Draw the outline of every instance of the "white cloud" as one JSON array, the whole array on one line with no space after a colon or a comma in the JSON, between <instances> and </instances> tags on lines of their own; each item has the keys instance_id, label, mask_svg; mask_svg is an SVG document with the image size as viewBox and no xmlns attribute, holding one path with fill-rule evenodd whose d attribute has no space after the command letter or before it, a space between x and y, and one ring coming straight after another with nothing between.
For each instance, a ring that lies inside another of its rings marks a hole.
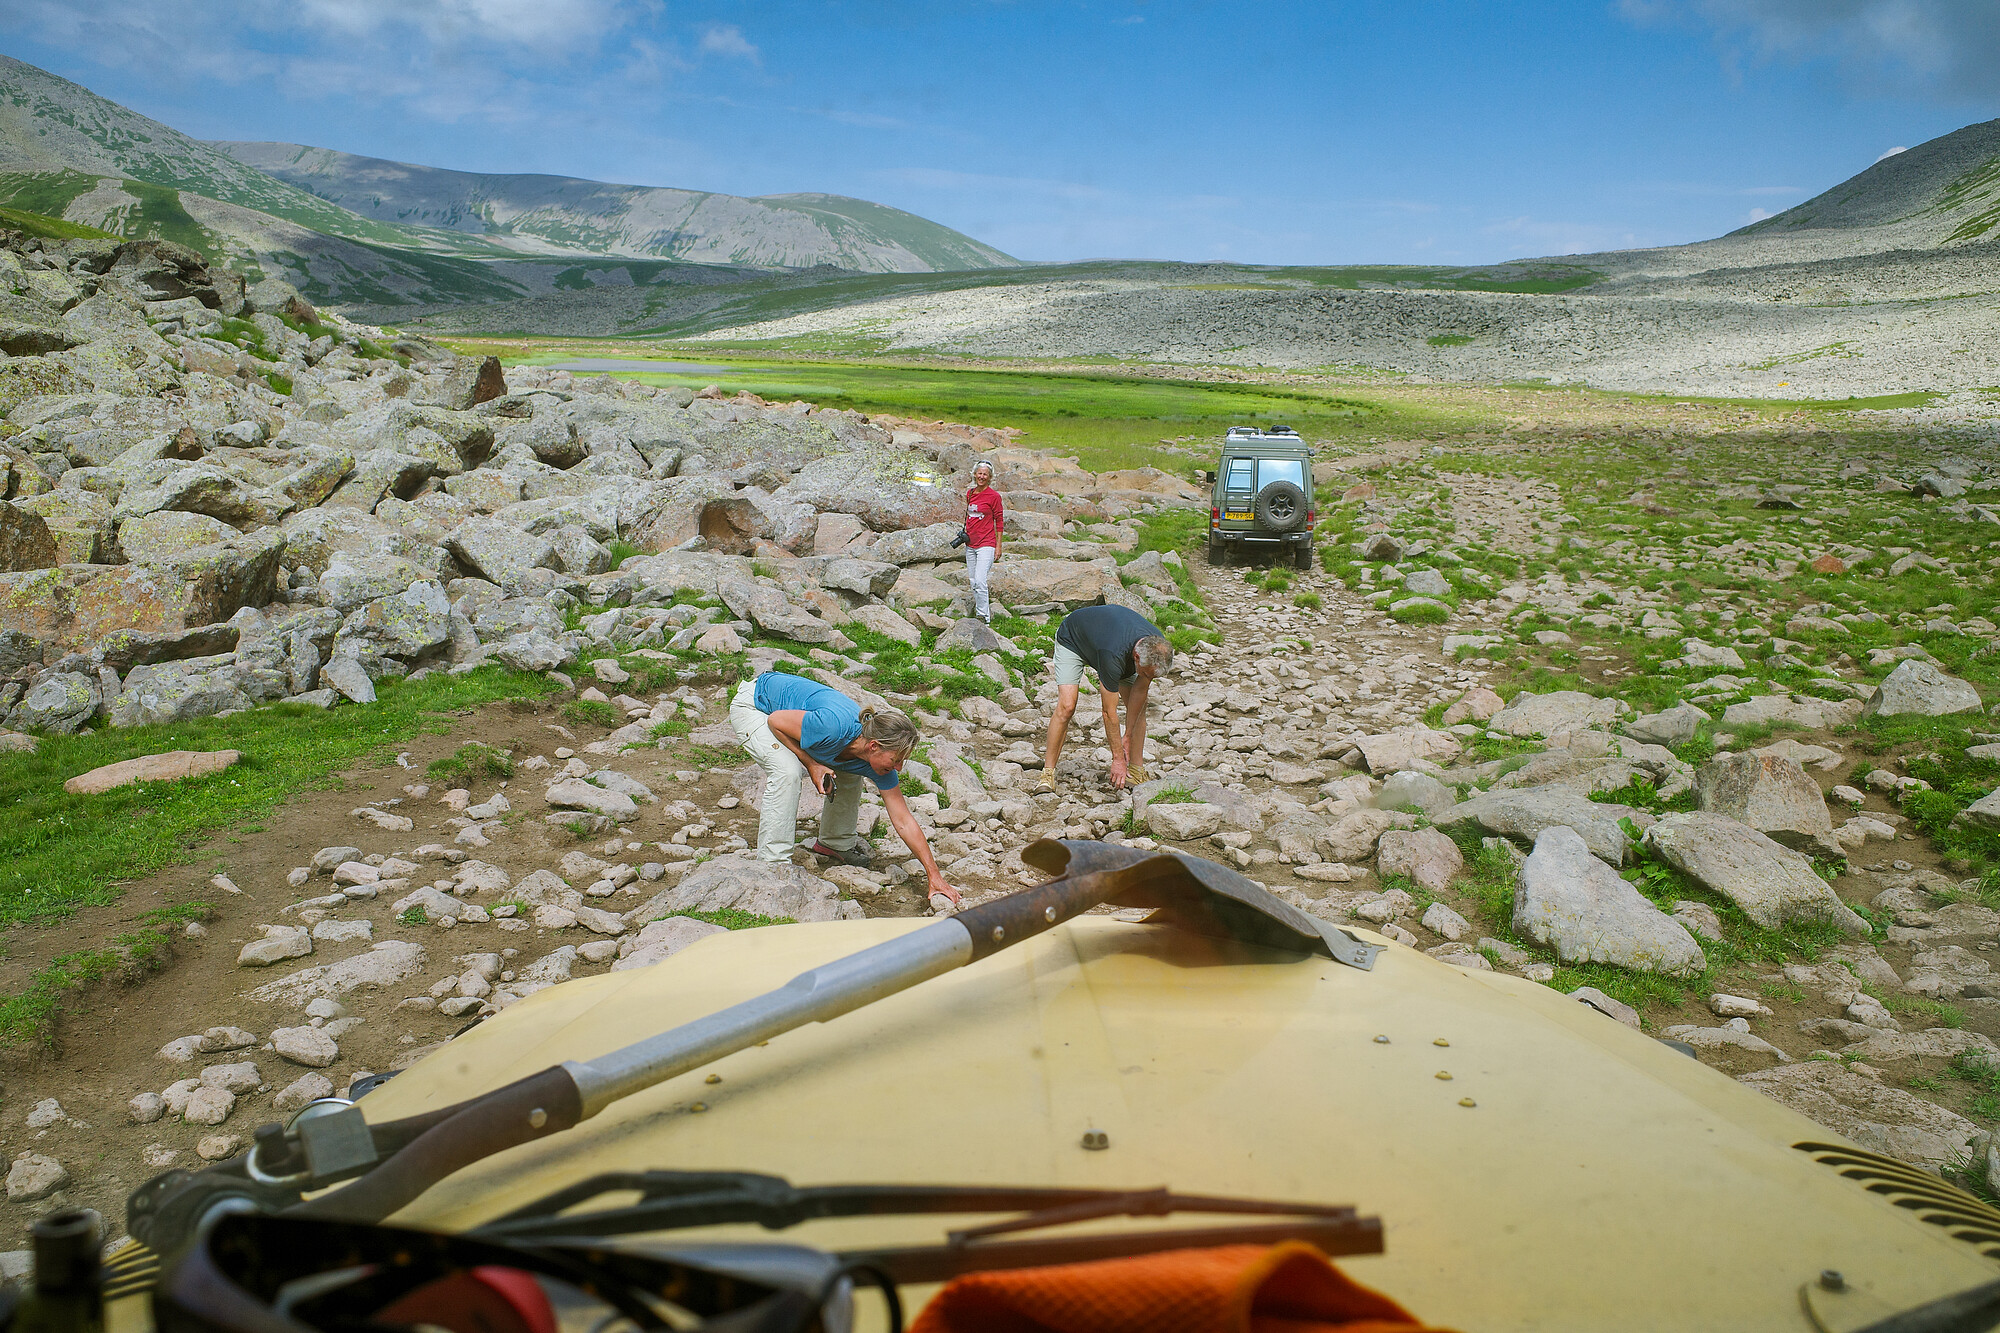
<instances>
[{"instance_id":1,"label":"white cloud","mask_svg":"<svg viewBox=\"0 0 2000 1333\"><path fill-rule=\"evenodd\" d=\"M1776 215L1760 207L1750 209L1744 218L1746 224L1760 221Z\"/></svg>"},{"instance_id":2,"label":"white cloud","mask_svg":"<svg viewBox=\"0 0 2000 1333\"><path fill-rule=\"evenodd\" d=\"M703 26L699 46L702 53L742 59L754 64L759 63L761 59L759 48L747 40L739 26L731 24L711 23Z\"/></svg>"},{"instance_id":3,"label":"white cloud","mask_svg":"<svg viewBox=\"0 0 2000 1333\"><path fill-rule=\"evenodd\" d=\"M2000 94L2000 7L1991 0L1620 0L1620 11L1631 21L1642 24L1691 23L1712 29L1722 45L1725 66L1735 71L1744 58L1792 62L1831 61L1852 81L1870 91L1984 101Z\"/></svg>"},{"instance_id":4,"label":"white cloud","mask_svg":"<svg viewBox=\"0 0 2000 1333\"><path fill-rule=\"evenodd\" d=\"M1878 163L1891 157L1908 151L1908 146L1896 146L1888 149L1878 156L1874 161Z\"/></svg>"}]
</instances>

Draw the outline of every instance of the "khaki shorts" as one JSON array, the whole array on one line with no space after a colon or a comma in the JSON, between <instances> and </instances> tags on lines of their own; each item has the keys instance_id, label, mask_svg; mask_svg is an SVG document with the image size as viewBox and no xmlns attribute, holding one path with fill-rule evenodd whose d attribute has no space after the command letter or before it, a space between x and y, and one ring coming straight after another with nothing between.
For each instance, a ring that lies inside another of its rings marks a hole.
<instances>
[{"instance_id":1,"label":"khaki shorts","mask_svg":"<svg viewBox=\"0 0 2000 1333\"><path fill-rule=\"evenodd\" d=\"M1082 686L1087 672L1092 675L1094 684L1102 691L1102 683L1095 680L1085 660L1064 645L1059 643L1055 645L1051 663L1056 682L1060 686ZM1115 685L1112 690L1103 692L1118 693Z\"/></svg>"}]
</instances>

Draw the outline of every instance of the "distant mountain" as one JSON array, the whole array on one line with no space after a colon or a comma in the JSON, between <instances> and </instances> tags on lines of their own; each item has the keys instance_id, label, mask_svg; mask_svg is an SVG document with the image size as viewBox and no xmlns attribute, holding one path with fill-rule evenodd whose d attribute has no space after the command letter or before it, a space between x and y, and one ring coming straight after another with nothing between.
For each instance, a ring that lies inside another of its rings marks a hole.
<instances>
[{"instance_id":1,"label":"distant mountain","mask_svg":"<svg viewBox=\"0 0 2000 1333\"><path fill-rule=\"evenodd\" d=\"M1980 239L2000 223L2000 119L1968 126L1886 158L1836 186L1784 212L1730 234L1740 236L1808 230L1896 229L1913 246L1943 245Z\"/></svg>"},{"instance_id":2,"label":"distant mountain","mask_svg":"<svg viewBox=\"0 0 2000 1333\"><path fill-rule=\"evenodd\" d=\"M963 234L909 213L861 200L828 194L794 194L749 198L683 189L612 184L550 175L469 173L284 143L216 142L211 148L367 219L463 232L529 253L580 253L760 267L806 268L823 264L867 272L926 272L1015 266L1018 261Z\"/></svg>"},{"instance_id":3,"label":"distant mountain","mask_svg":"<svg viewBox=\"0 0 2000 1333\"><path fill-rule=\"evenodd\" d=\"M0 55L0 171L15 173L79 173L83 176L131 179L251 209L330 235L371 243L495 254L496 250L451 232L429 237L414 229L363 218L260 171L222 151L27 63Z\"/></svg>"}]
</instances>

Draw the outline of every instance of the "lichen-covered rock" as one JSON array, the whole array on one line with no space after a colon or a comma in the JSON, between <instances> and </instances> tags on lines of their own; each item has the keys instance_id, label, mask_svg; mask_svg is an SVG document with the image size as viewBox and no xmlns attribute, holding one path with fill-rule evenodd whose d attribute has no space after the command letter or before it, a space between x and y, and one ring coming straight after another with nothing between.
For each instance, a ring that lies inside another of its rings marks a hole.
<instances>
[{"instance_id":1,"label":"lichen-covered rock","mask_svg":"<svg viewBox=\"0 0 2000 1333\"><path fill-rule=\"evenodd\" d=\"M1673 866L1736 903L1754 923L1772 930L1794 921L1832 921L1853 935L1868 935L1868 924L1842 903L1804 855L1735 820L1708 811L1667 814L1644 833L1645 843Z\"/></svg>"},{"instance_id":2,"label":"lichen-covered rock","mask_svg":"<svg viewBox=\"0 0 2000 1333\"><path fill-rule=\"evenodd\" d=\"M123 518L117 525L119 547L128 562L139 564L157 564L206 546L227 542L238 535L237 530L218 519L204 514L171 510L160 510Z\"/></svg>"},{"instance_id":3,"label":"lichen-covered rock","mask_svg":"<svg viewBox=\"0 0 2000 1333\"><path fill-rule=\"evenodd\" d=\"M26 508L7 502L0 502L0 570L15 571L49 568L56 563L57 547L47 524L40 515Z\"/></svg>"},{"instance_id":4,"label":"lichen-covered rock","mask_svg":"<svg viewBox=\"0 0 2000 1333\"><path fill-rule=\"evenodd\" d=\"M1833 828L1823 792L1797 761L1770 754L1719 755L1702 766L1696 773L1696 796L1700 810L1724 816L1759 831L1786 846L1800 848L1826 844Z\"/></svg>"},{"instance_id":5,"label":"lichen-covered rock","mask_svg":"<svg viewBox=\"0 0 2000 1333\"><path fill-rule=\"evenodd\" d=\"M1693 937L1598 858L1577 831L1564 825L1550 825L1537 836L1534 849L1519 870L1513 917L1514 929L1523 936L1555 949L1563 961L1591 961L1677 976L1693 976L1706 969L1706 959Z\"/></svg>"},{"instance_id":6,"label":"lichen-covered rock","mask_svg":"<svg viewBox=\"0 0 2000 1333\"><path fill-rule=\"evenodd\" d=\"M52 672L41 677L7 715L7 725L16 730L73 735L95 714L101 699L101 691L97 678L74 672Z\"/></svg>"},{"instance_id":7,"label":"lichen-covered rock","mask_svg":"<svg viewBox=\"0 0 2000 1333\"><path fill-rule=\"evenodd\" d=\"M1932 663L1916 659L1908 659L1899 664L1881 683L1862 708L1862 716L1891 716L1902 715L1939 716L1979 711L1983 704L1977 689L1965 681L1945 673Z\"/></svg>"}]
</instances>

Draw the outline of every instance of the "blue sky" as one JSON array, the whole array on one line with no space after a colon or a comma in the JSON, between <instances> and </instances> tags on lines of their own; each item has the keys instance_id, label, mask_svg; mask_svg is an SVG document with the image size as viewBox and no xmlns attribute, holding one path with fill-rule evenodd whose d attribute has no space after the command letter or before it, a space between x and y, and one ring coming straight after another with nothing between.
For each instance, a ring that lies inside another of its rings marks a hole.
<instances>
[{"instance_id":1,"label":"blue sky","mask_svg":"<svg viewBox=\"0 0 2000 1333\"><path fill-rule=\"evenodd\" d=\"M1275 263L1461 263L1705 239L1791 205L1861 170L1882 153L2000 114L2000 5L1993 0L1326 0L1220 4L1147 0L769 0L178 0L11 0L0 12L0 48L198 137L286 140L470 171L529 171L748 194L824 191L873 199L942 221L1023 258L1149 257Z\"/></svg>"}]
</instances>

